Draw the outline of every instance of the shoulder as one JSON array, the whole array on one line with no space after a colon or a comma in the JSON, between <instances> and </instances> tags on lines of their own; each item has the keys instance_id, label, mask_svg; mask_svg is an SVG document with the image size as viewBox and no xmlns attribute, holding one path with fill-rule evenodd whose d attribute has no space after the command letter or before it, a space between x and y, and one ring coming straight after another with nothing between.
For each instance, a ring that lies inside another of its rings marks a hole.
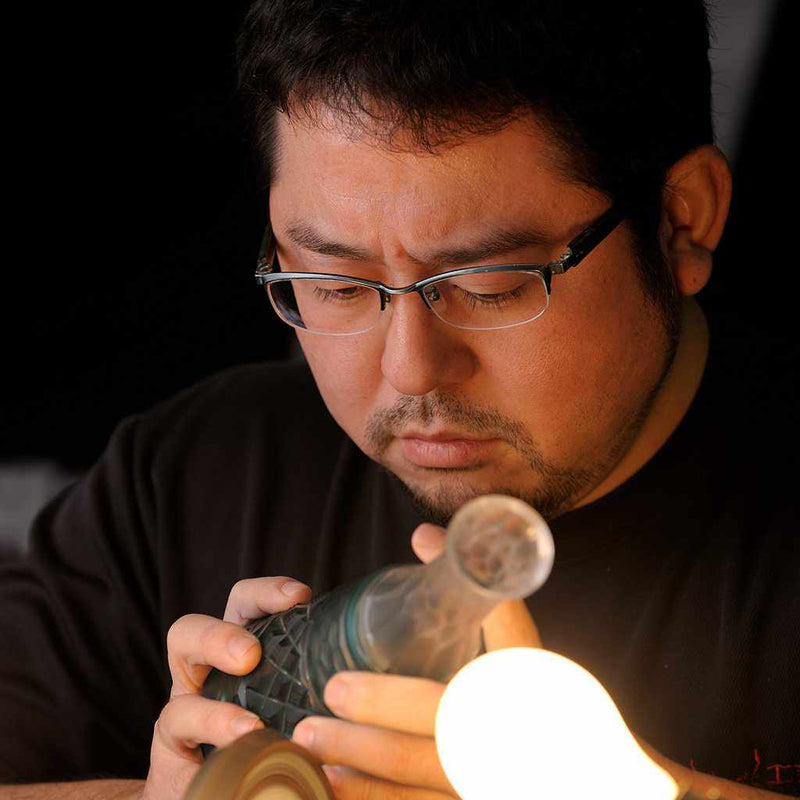
<instances>
[{"instance_id":1,"label":"shoulder","mask_svg":"<svg viewBox=\"0 0 800 800\"><path fill-rule=\"evenodd\" d=\"M754 353L751 347L735 340L712 354L703 390L688 426L692 438L686 437L686 446L675 452L684 460L674 466L689 478L683 491L696 498L689 507L702 545L702 559L718 571L719 580L736 589L743 608L771 607L772 618L785 620L800 609L796 587L800 578L800 496L796 490L798 445L800 429L792 364L784 363L772 352Z\"/></svg>"},{"instance_id":2,"label":"shoulder","mask_svg":"<svg viewBox=\"0 0 800 800\"><path fill-rule=\"evenodd\" d=\"M259 470L268 481L277 464L287 465L336 451L345 435L328 413L307 365L303 361L294 360L285 362L250 364L231 368L210 376L143 412L125 419L117 426L107 450L149 485L177 488L176 482L194 495L198 486L221 488L225 484Z\"/></svg>"},{"instance_id":3,"label":"shoulder","mask_svg":"<svg viewBox=\"0 0 800 800\"><path fill-rule=\"evenodd\" d=\"M151 419L162 419L201 411L206 412L214 410L232 413L244 410L257 410L262 414L300 406L310 408L321 403L312 375L306 363L300 360L290 360L282 362L269 362L236 366L211 375L154 406L147 414Z\"/></svg>"},{"instance_id":4,"label":"shoulder","mask_svg":"<svg viewBox=\"0 0 800 800\"><path fill-rule=\"evenodd\" d=\"M305 426L334 425L319 394L308 366L300 359L283 362L250 364L234 367L212 375L165 400L137 417L139 427L148 438L155 438L166 448L192 437L199 442L208 443L221 438L227 441L241 437L257 436L260 441L288 435Z\"/></svg>"}]
</instances>

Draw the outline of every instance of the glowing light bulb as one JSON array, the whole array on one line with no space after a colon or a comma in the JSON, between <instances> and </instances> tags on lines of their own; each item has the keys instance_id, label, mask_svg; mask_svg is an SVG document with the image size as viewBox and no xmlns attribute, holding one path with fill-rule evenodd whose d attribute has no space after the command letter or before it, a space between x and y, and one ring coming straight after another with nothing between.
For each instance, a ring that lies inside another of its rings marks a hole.
<instances>
[{"instance_id":1,"label":"glowing light bulb","mask_svg":"<svg viewBox=\"0 0 800 800\"><path fill-rule=\"evenodd\" d=\"M463 800L587 800L676 800L680 790L671 776L649 758L634 739L608 692L588 671L571 660L549 651L529 648L508 648L487 653L466 665L452 679L442 697L436 718L436 741L440 760L448 779ZM492 720L488 726L480 720Z\"/></svg>"}]
</instances>

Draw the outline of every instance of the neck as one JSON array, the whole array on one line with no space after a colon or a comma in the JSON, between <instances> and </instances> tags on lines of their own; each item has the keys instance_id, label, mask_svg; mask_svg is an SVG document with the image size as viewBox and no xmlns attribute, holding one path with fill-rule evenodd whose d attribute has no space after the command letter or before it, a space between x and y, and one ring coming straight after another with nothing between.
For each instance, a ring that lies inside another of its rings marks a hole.
<instances>
[{"instance_id":1,"label":"neck","mask_svg":"<svg viewBox=\"0 0 800 800\"><path fill-rule=\"evenodd\" d=\"M629 449L606 477L573 507L579 507L593 502L622 484L643 466L664 444L676 428L688 410L701 382L707 358L709 345L709 333L705 316L696 301L692 297L683 299L682 319L680 339L673 363L645 421Z\"/></svg>"}]
</instances>

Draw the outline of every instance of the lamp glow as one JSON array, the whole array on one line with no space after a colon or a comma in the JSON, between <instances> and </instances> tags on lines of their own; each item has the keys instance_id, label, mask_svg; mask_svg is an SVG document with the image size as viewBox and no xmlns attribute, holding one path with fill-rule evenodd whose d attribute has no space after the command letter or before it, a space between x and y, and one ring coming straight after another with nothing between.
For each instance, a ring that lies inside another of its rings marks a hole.
<instances>
[{"instance_id":1,"label":"lamp glow","mask_svg":"<svg viewBox=\"0 0 800 800\"><path fill-rule=\"evenodd\" d=\"M462 800L574 800L676 800L680 790L671 776L649 758L634 739L608 692L588 671L571 660L550 651L528 648L508 648L487 653L466 665L451 680L440 701L436 721L436 740L439 757L446 775Z\"/></svg>"}]
</instances>

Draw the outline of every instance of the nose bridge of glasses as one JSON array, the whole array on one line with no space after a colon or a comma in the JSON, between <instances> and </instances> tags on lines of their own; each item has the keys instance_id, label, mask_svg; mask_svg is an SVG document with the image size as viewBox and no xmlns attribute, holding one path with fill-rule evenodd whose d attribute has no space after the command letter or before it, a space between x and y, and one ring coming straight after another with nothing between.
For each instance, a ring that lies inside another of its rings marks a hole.
<instances>
[{"instance_id":1,"label":"nose bridge of glasses","mask_svg":"<svg viewBox=\"0 0 800 800\"><path fill-rule=\"evenodd\" d=\"M417 282L401 287L390 287L384 284L379 284L379 292L381 300L381 311L385 310L386 306L389 305L393 296L399 296L411 294L418 294L427 308L431 308L428 296L426 295L426 291L436 291L435 286L431 286L428 281L423 282Z\"/></svg>"}]
</instances>

